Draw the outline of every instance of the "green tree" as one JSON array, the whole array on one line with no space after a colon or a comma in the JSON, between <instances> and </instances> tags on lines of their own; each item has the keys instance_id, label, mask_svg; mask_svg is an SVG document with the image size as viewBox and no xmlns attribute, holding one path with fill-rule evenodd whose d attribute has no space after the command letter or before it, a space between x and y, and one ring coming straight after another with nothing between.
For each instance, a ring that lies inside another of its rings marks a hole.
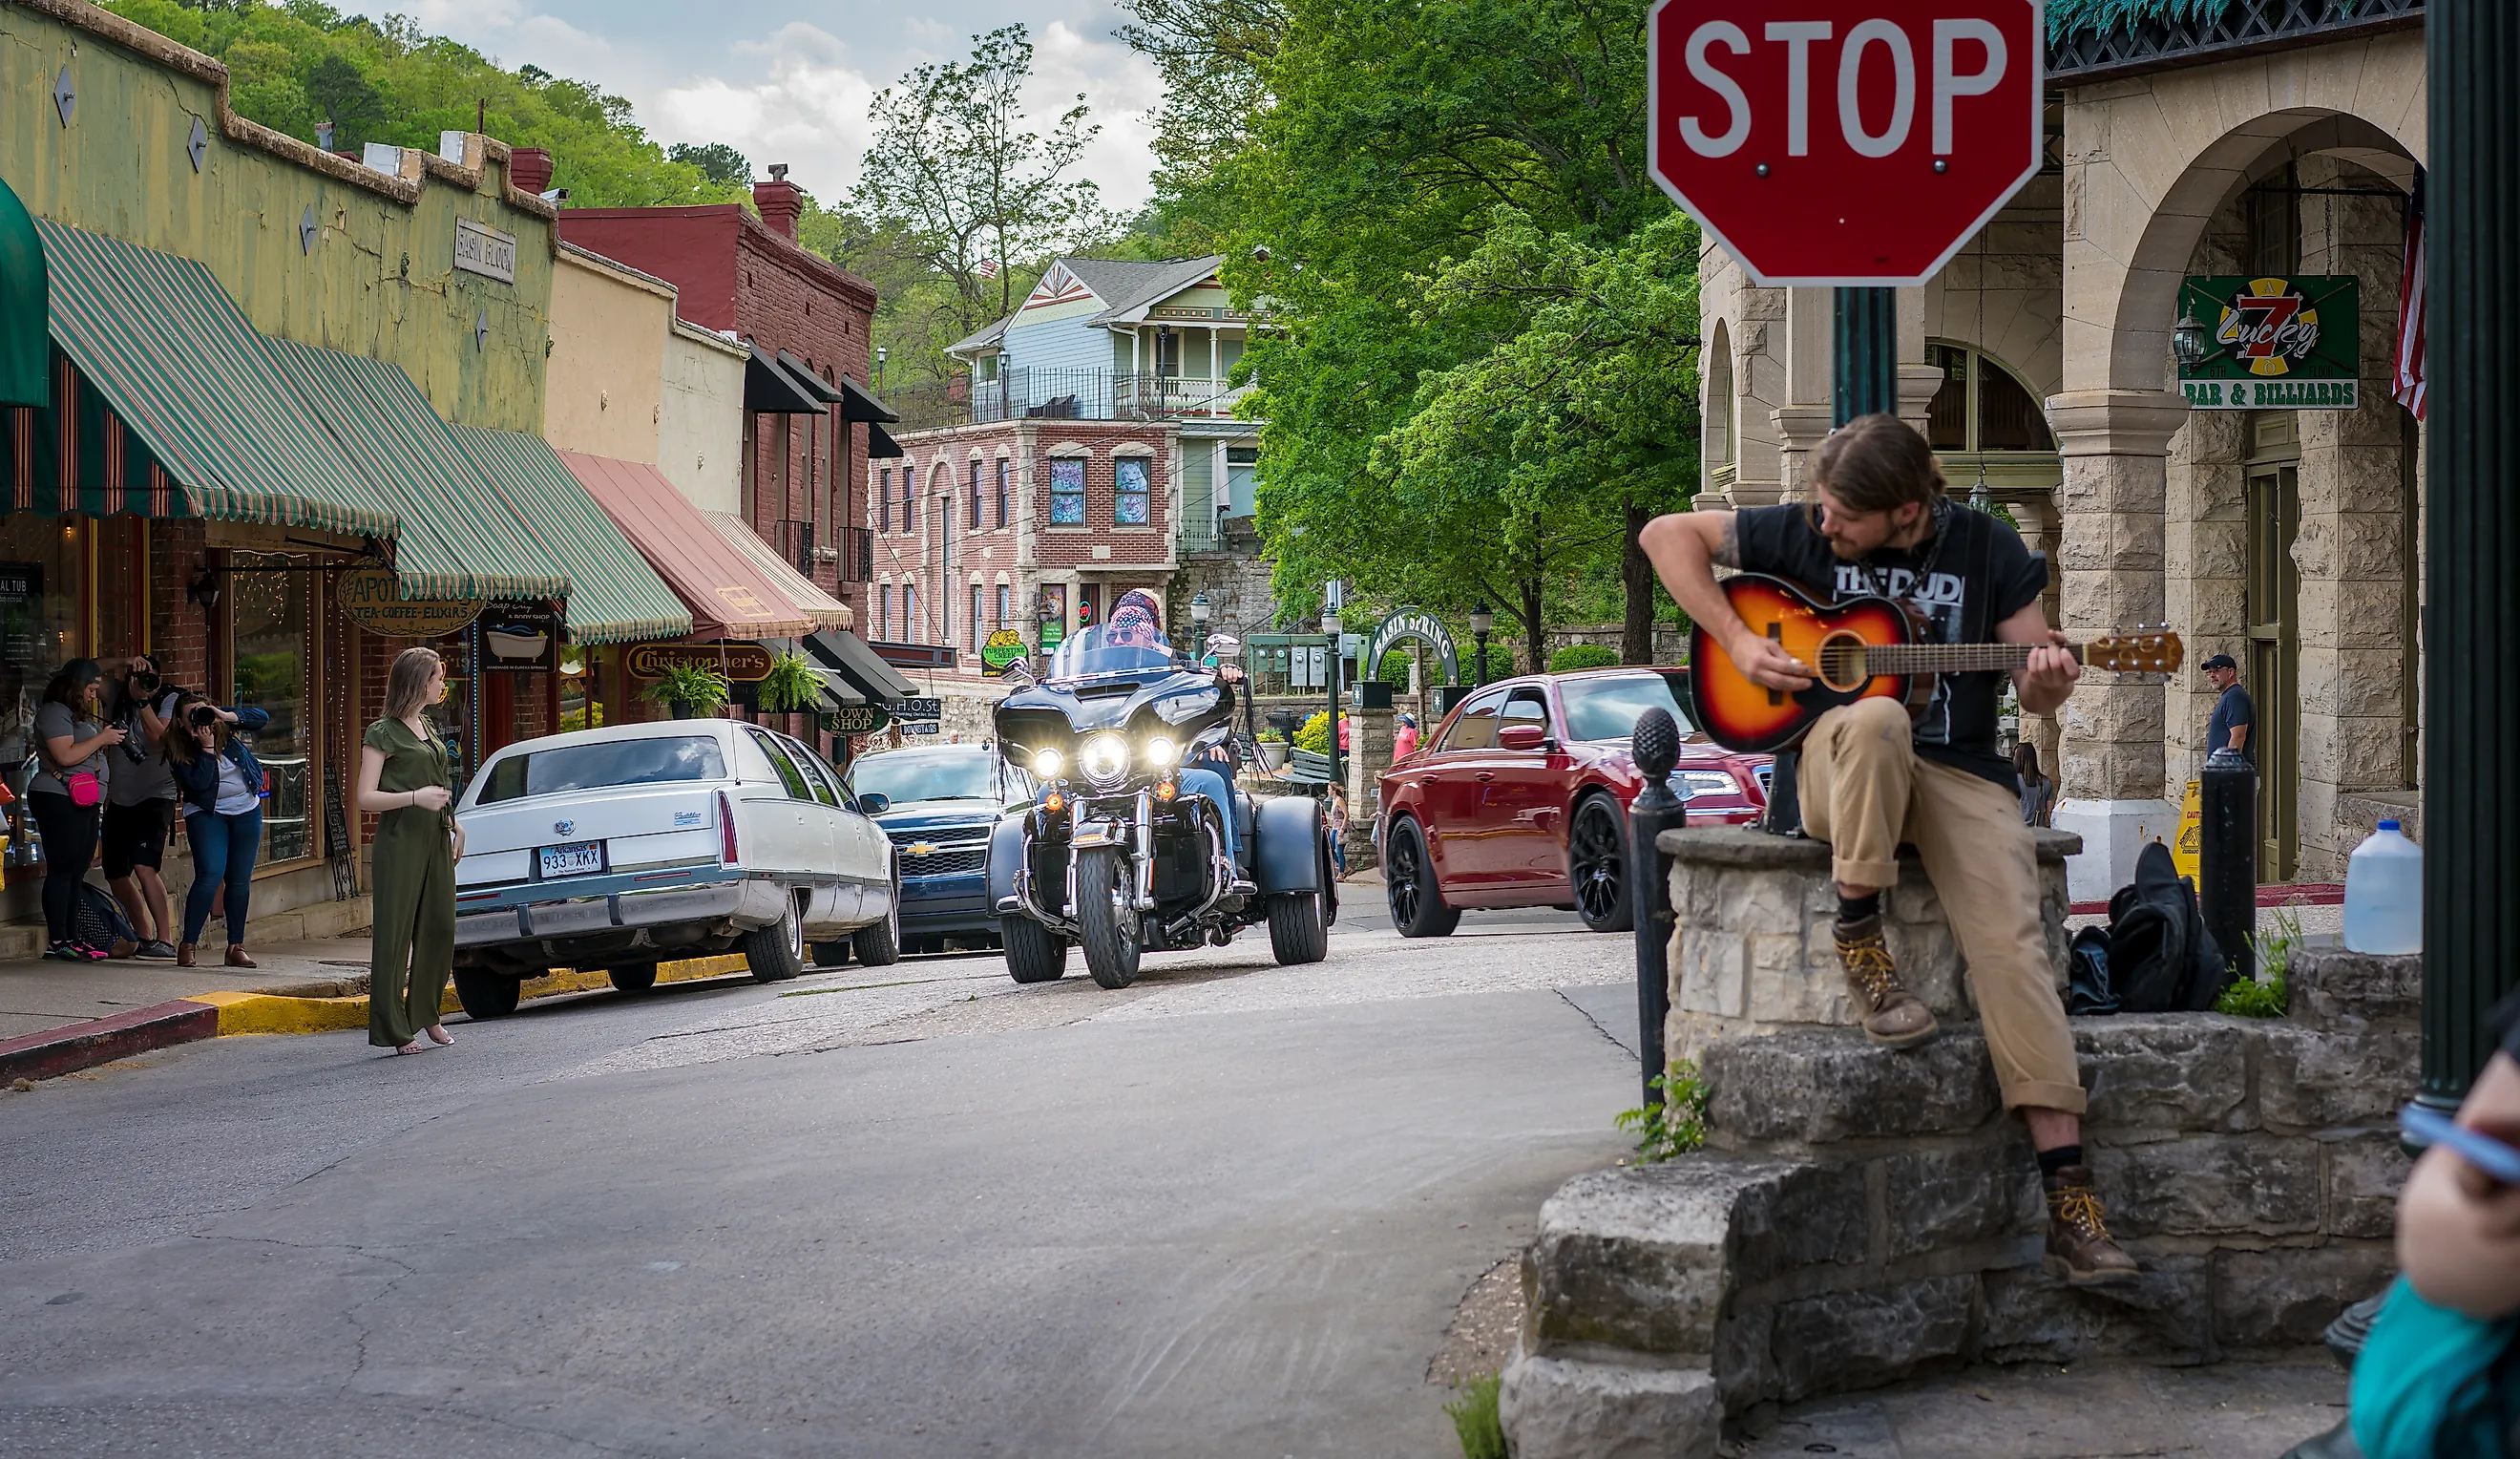
<instances>
[{"instance_id":1,"label":"green tree","mask_svg":"<svg viewBox=\"0 0 2520 1459\"><path fill-rule=\"evenodd\" d=\"M1043 124L1028 115L1019 95L1032 73L1034 47L1019 23L975 37L968 61L923 64L876 98L870 113L877 130L850 205L954 292L939 302L962 334L1011 312L1030 283L1015 267L1110 229L1094 182L1071 175L1098 127L1088 124L1085 97Z\"/></svg>"},{"instance_id":2,"label":"green tree","mask_svg":"<svg viewBox=\"0 0 2520 1459\"><path fill-rule=\"evenodd\" d=\"M353 62L338 52L326 52L301 75L300 86L307 103L319 114L317 120L331 119L335 127L333 149L351 153L380 138L388 120L384 99Z\"/></svg>"},{"instance_id":3,"label":"green tree","mask_svg":"<svg viewBox=\"0 0 2520 1459\"><path fill-rule=\"evenodd\" d=\"M743 154L726 143L713 143L705 145L675 144L666 151L670 161L695 165L712 181L723 185L748 188L752 180L750 163Z\"/></svg>"}]
</instances>

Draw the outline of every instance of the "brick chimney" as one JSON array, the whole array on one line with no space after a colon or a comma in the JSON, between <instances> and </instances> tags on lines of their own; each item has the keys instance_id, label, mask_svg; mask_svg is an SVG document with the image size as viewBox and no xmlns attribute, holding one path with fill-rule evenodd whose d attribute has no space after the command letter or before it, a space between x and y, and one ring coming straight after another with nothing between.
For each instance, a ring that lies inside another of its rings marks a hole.
<instances>
[{"instance_id":1,"label":"brick chimney","mask_svg":"<svg viewBox=\"0 0 2520 1459\"><path fill-rule=\"evenodd\" d=\"M517 147L512 150L509 170L509 183L519 191L537 196L550 190L554 166L550 151L539 148Z\"/></svg>"},{"instance_id":2,"label":"brick chimney","mask_svg":"<svg viewBox=\"0 0 2520 1459\"><path fill-rule=\"evenodd\" d=\"M792 241L797 238L797 221L801 211L801 189L786 180L788 164L770 164L770 179L753 184L753 197L763 221L775 234Z\"/></svg>"}]
</instances>

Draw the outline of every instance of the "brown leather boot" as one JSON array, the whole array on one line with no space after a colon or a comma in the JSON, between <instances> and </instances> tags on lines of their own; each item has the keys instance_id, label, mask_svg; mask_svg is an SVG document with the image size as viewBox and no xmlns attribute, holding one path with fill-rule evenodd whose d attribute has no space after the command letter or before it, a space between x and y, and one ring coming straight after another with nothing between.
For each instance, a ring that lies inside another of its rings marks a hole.
<instances>
[{"instance_id":1,"label":"brown leather boot","mask_svg":"<svg viewBox=\"0 0 2520 1459\"><path fill-rule=\"evenodd\" d=\"M1881 917L1877 914L1853 923L1839 922L1834 927L1835 945L1850 986L1863 1010L1862 1026L1869 1041L1888 1047L1905 1049L1929 1040L1938 1032L1938 1024L1929 1009L1903 985L1881 931Z\"/></svg>"},{"instance_id":2,"label":"brown leather boot","mask_svg":"<svg viewBox=\"0 0 2520 1459\"><path fill-rule=\"evenodd\" d=\"M2046 1268L2071 1285L2085 1286L2127 1281L2139 1276L2139 1265L2109 1236L2089 1166L2074 1164L2043 1179L2049 1215L2046 1248Z\"/></svg>"},{"instance_id":3,"label":"brown leather boot","mask_svg":"<svg viewBox=\"0 0 2520 1459\"><path fill-rule=\"evenodd\" d=\"M259 966L242 944L230 944L226 950L225 965L231 967L251 969Z\"/></svg>"},{"instance_id":4,"label":"brown leather boot","mask_svg":"<svg viewBox=\"0 0 2520 1459\"><path fill-rule=\"evenodd\" d=\"M181 968L191 968L196 966L197 943L183 942L176 950L175 965Z\"/></svg>"}]
</instances>

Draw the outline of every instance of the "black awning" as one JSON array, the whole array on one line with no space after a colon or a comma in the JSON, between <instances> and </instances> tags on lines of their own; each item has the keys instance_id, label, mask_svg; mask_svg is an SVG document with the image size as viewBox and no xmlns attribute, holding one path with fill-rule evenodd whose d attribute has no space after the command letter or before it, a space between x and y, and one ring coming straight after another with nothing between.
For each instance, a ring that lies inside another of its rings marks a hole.
<instances>
[{"instance_id":1,"label":"black awning","mask_svg":"<svg viewBox=\"0 0 2520 1459\"><path fill-rule=\"evenodd\" d=\"M870 459L894 459L904 457L906 453L896 440L877 423L869 421L865 423L869 438L868 455Z\"/></svg>"},{"instance_id":2,"label":"black awning","mask_svg":"<svg viewBox=\"0 0 2520 1459\"><path fill-rule=\"evenodd\" d=\"M788 414L822 414L828 404L757 345L752 345L746 369L743 407L747 412Z\"/></svg>"},{"instance_id":3,"label":"black awning","mask_svg":"<svg viewBox=\"0 0 2520 1459\"><path fill-rule=\"evenodd\" d=\"M843 375L839 382L839 388L845 397L842 403L842 419L853 422L898 424L900 415L886 407L878 399L853 380Z\"/></svg>"},{"instance_id":4,"label":"black awning","mask_svg":"<svg viewBox=\"0 0 2520 1459\"><path fill-rule=\"evenodd\" d=\"M879 658L852 633L826 629L808 636L804 641L807 651L852 683L872 702L886 703L919 695L919 686Z\"/></svg>"},{"instance_id":5,"label":"black awning","mask_svg":"<svg viewBox=\"0 0 2520 1459\"><path fill-rule=\"evenodd\" d=\"M820 378L807 363L785 348L777 352L777 363L799 382L820 400L827 404L839 403L845 398L838 388Z\"/></svg>"}]
</instances>

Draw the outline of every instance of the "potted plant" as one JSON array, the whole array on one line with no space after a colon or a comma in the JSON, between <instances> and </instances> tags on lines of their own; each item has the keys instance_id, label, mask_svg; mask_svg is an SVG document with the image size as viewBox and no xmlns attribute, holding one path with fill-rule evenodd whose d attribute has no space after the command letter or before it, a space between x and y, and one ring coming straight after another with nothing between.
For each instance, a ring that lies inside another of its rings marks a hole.
<instances>
[{"instance_id":1,"label":"potted plant","mask_svg":"<svg viewBox=\"0 0 2520 1459\"><path fill-rule=\"evenodd\" d=\"M641 696L647 702L668 707L676 718L699 717L722 709L730 701L728 681L717 672L695 665L677 663L668 667L663 676Z\"/></svg>"},{"instance_id":2,"label":"potted plant","mask_svg":"<svg viewBox=\"0 0 2520 1459\"><path fill-rule=\"evenodd\" d=\"M799 711L815 708L822 700L822 684L820 678L802 655L787 652L776 659L758 690L758 704L766 711Z\"/></svg>"},{"instance_id":3,"label":"potted plant","mask_svg":"<svg viewBox=\"0 0 2520 1459\"><path fill-rule=\"evenodd\" d=\"M1261 729L1255 738L1255 748L1258 758L1265 769L1274 772L1282 768L1286 761L1287 746L1284 734L1274 727Z\"/></svg>"}]
</instances>

